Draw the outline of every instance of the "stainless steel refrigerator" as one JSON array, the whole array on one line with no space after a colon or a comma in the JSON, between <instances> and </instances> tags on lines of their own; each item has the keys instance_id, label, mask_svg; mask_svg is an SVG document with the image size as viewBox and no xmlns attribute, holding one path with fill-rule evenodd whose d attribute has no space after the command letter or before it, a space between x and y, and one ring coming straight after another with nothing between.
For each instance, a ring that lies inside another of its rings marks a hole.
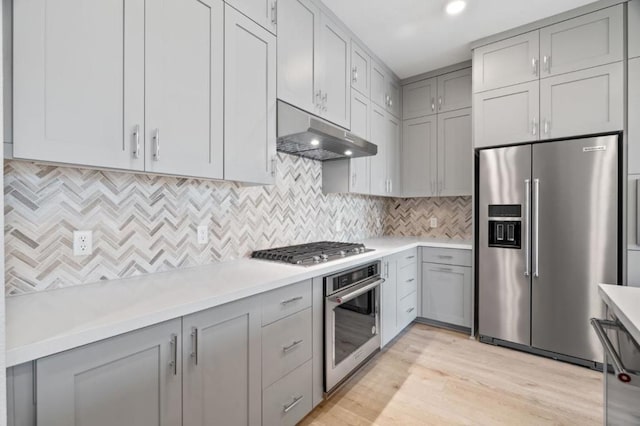
<instances>
[{"instance_id":1,"label":"stainless steel refrigerator","mask_svg":"<svg viewBox=\"0 0 640 426\"><path fill-rule=\"evenodd\" d=\"M584 364L602 362L602 348L588 321L593 317L602 318L605 310L597 291L598 283L618 283L620 268L620 205L619 134L481 150L478 154L477 249L478 332L482 341L516 347Z\"/></svg>"}]
</instances>

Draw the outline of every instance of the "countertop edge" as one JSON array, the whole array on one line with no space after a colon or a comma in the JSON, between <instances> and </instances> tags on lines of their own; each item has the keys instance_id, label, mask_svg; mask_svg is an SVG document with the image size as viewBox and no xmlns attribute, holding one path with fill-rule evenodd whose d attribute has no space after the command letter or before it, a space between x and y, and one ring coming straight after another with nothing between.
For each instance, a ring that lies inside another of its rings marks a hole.
<instances>
[{"instance_id":1,"label":"countertop edge","mask_svg":"<svg viewBox=\"0 0 640 426\"><path fill-rule=\"evenodd\" d=\"M347 259L343 262L334 264L328 263L321 268L301 269L299 274L293 274L285 278L280 278L270 281L266 280L264 284L242 288L234 292L229 292L181 305L174 306L154 312L147 312L135 317L130 317L121 321L114 321L110 324L71 331L62 335L58 335L19 346L11 347L11 342L7 339L6 368L10 367L109 338L122 334L147 327L245 298L251 297L289 285L316 277L330 274L363 262L373 261L418 247L425 247L472 250L472 243L457 241L422 241L418 238L408 237L415 240L400 243L392 247L381 248L363 255ZM385 239L373 239L381 242Z\"/></svg>"}]
</instances>

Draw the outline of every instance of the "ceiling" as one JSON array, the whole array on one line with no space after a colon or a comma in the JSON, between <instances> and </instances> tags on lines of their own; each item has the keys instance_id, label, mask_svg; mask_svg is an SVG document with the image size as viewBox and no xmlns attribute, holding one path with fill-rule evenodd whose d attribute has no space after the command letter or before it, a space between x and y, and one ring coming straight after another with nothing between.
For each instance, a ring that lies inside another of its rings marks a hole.
<instances>
[{"instance_id":1,"label":"ceiling","mask_svg":"<svg viewBox=\"0 0 640 426\"><path fill-rule=\"evenodd\" d=\"M525 24L593 2L593 0L467 0L467 8L458 16L448 16L444 10L448 0L322 0L381 60L382 60L402 79L470 59L470 43L478 39Z\"/></svg>"}]
</instances>

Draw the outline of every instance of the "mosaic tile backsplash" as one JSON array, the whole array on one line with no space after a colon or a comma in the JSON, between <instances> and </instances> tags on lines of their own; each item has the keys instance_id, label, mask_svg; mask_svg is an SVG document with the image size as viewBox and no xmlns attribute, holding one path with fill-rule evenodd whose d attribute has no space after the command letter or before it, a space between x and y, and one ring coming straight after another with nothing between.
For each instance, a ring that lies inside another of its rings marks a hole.
<instances>
[{"instance_id":1,"label":"mosaic tile backsplash","mask_svg":"<svg viewBox=\"0 0 640 426\"><path fill-rule=\"evenodd\" d=\"M245 186L233 183L52 166L19 161L5 161L5 294L13 295L173 269L234 259L245 256L255 249L328 239L354 241L381 235L425 235L437 237L471 238L470 198L452 198L405 200L353 195L321 194L321 162L279 153L275 186ZM93 254L86 257L74 257L72 251L72 233L79 229L93 230ZM197 225L209 225L209 242L205 245L196 244ZM440 227L428 229L428 218L438 216Z\"/></svg>"}]
</instances>

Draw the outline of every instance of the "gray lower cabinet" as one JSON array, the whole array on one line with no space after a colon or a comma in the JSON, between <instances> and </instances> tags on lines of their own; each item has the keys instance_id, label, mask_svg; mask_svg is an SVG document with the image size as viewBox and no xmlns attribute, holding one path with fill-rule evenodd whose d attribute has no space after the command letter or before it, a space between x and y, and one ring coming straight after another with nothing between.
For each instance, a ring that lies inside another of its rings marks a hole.
<instances>
[{"instance_id":1,"label":"gray lower cabinet","mask_svg":"<svg viewBox=\"0 0 640 426\"><path fill-rule=\"evenodd\" d=\"M417 270L417 249L412 249L382 259L382 276L386 281L381 285L380 310L381 346L385 346L416 318L418 309L417 289L419 285Z\"/></svg>"},{"instance_id":2,"label":"gray lower cabinet","mask_svg":"<svg viewBox=\"0 0 640 426\"><path fill-rule=\"evenodd\" d=\"M308 361L294 370L272 385L263 391L263 415L262 424L265 426L274 426L278 425L287 426L292 426L296 424L312 410L312 362Z\"/></svg>"},{"instance_id":3,"label":"gray lower cabinet","mask_svg":"<svg viewBox=\"0 0 640 426\"><path fill-rule=\"evenodd\" d=\"M539 80L475 94L473 106L474 128L474 147L481 147L510 144L539 140Z\"/></svg>"},{"instance_id":4,"label":"gray lower cabinet","mask_svg":"<svg viewBox=\"0 0 640 426\"><path fill-rule=\"evenodd\" d=\"M628 250L628 285L634 287L640 287L640 251L632 250Z\"/></svg>"},{"instance_id":5,"label":"gray lower cabinet","mask_svg":"<svg viewBox=\"0 0 640 426\"><path fill-rule=\"evenodd\" d=\"M180 348L181 321L177 319L44 358L37 361L37 416L39 423L54 426L90 425L95 426L130 425L143 426L174 426L182 424L182 352Z\"/></svg>"},{"instance_id":6,"label":"gray lower cabinet","mask_svg":"<svg viewBox=\"0 0 640 426\"><path fill-rule=\"evenodd\" d=\"M183 317L182 347L183 375L184 426L205 426L214 424L235 425L261 425L261 315L259 298L254 297L235 302Z\"/></svg>"},{"instance_id":7,"label":"gray lower cabinet","mask_svg":"<svg viewBox=\"0 0 640 426\"><path fill-rule=\"evenodd\" d=\"M628 134L628 174L640 174L640 57L628 60Z\"/></svg>"},{"instance_id":8,"label":"gray lower cabinet","mask_svg":"<svg viewBox=\"0 0 640 426\"><path fill-rule=\"evenodd\" d=\"M628 11L628 57L633 58L640 57L640 0L633 0L627 3Z\"/></svg>"},{"instance_id":9,"label":"gray lower cabinet","mask_svg":"<svg viewBox=\"0 0 640 426\"><path fill-rule=\"evenodd\" d=\"M554 138L611 131L622 130L624 121L624 89L623 62L601 66L543 79L540 82L540 101L541 139Z\"/></svg>"},{"instance_id":10,"label":"gray lower cabinet","mask_svg":"<svg viewBox=\"0 0 640 426\"><path fill-rule=\"evenodd\" d=\"M471 268L467 267L429 263L422 263L422 304L421 315L425 318L462 327L471 327Z\"/></svg>"}]
</instances>

